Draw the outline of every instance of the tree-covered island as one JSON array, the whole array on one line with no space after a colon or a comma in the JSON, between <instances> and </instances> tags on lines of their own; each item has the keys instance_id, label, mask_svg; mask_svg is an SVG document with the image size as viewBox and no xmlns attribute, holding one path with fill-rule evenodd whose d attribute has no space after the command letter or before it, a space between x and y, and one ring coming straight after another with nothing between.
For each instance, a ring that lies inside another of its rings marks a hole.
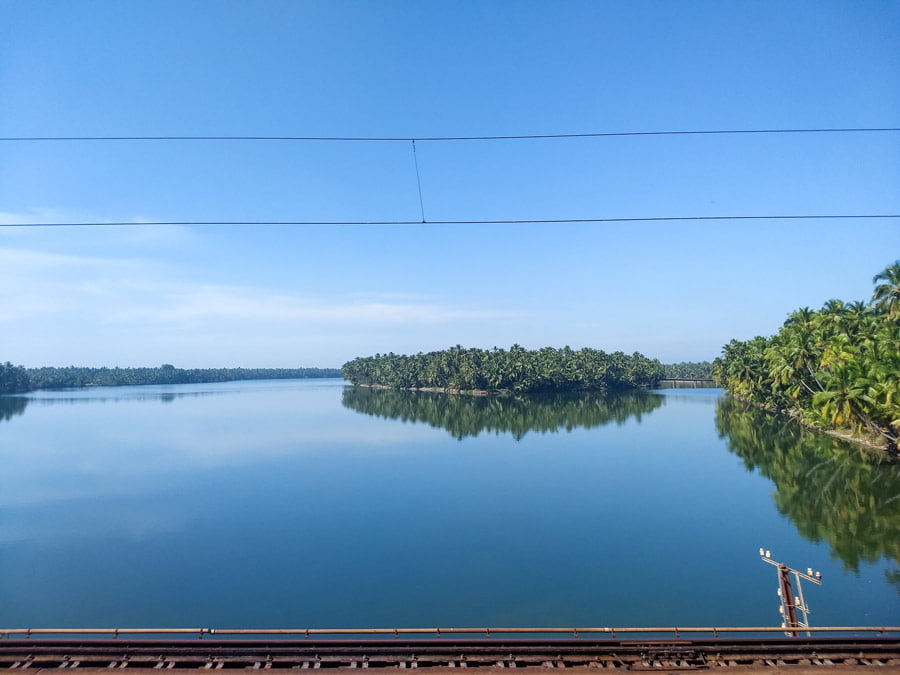
<instances>
[{"instance_id":1,"label":"tree-covered island","mask_svg":"<svg viewBox=\"0 0 900 675\"><path fill-rule=\"evenodd\" d=\"M621 352L607 353L601 350L586 348L574 350L569 347L528 350L516 344L508 350L495 347L490 350L457 346L446 350L412 355L381 354L353 359L342 366L343 377L355 385L376 386L398 389L419 389L455 392L464 391L487 392L538 392L653 387L663 376L663 365L657 360L652 360L637 352L629 356Z\"/></svg>"},{"instance_id":2,"label":"tree-covered island","mask_svg":"<svg viewBox=\"0 0 900 675\"><path fill-rule=\"evenodd\" d=\"M830 300L819 310L799 309L790 314L777 335L768 338L759 336L747 341L733 340L723 347L723 353L713 364L714 379L732 395L768 409L787 412L809 426L848 435L851 439L881 446L896 455L900 436L900 260L873 278L876 285L870 303Z\"/></svg>"}]
</instances>

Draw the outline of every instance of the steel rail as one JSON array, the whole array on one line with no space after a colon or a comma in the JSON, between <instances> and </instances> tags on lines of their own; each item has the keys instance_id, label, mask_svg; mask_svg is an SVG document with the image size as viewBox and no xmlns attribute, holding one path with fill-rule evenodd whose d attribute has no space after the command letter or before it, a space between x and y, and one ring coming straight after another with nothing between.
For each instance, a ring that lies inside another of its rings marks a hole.
<instances>
[{"instance_id":1,"label":"steel rail","mask_svg":"<svg viewBox=\"0 0 900 675\"><path fill-rule=\"evenodd\" d=\"M78 669L91 672L127 669L131 671L221 669L282 669L431 668L440 673L450 668L599 668L623 670L726 670L748 666L756 670L771 668L779 672L783 666L823 667L828 672L847 667L857 673L862 665L882 668L884 672L900 672L900 637L829 636L825 637L686 638L544 638L496 638L323 639L315 640L276 638L265 640L140 639L120 641L106 639L0 640L0 670Z\"/></svg>"},{"instance_id":2,"label":"steel rail","mask_svg":"<svg viewBox=\"0 0 900 675\"><path fill-rule=\"evenodd\" d=\"M110 635L114 638L126 635L159 635L236 636L283 635L287 636L368 635L391 635L397 637L401 635L467 635L542 634L607 634L614 636L618 634L670 634L674 635L706 633L716 636L720 634L778 633L786 631L785 627L742 627L724 626L697 627L649 626L645 627L480 627L354 628L266 628L244 629L188 628L14 628L0 629L0 638L16 636L32 637L58 635ZM817 633L900 633L900 626L827 626L804 628L802 632Z\"/></svg>"}]
</instances>

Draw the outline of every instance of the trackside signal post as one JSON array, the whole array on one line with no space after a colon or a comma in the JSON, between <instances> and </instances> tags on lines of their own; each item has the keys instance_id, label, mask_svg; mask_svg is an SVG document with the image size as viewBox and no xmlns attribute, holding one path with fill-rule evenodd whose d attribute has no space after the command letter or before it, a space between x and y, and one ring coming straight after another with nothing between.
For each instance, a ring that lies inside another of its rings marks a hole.
<instances>
[{"instance_id":1,"label":"trackside signal post","mask_svg":"<svg viewBox=\"0 0 900 675\"><path fill-rule=\"evenodd\" d=\"M764 562L771 564L777 568L779 582L778 593L781 600L781 605L779 610L783 617L782 627L789 629L809 628L809 622L808 615L810 611L805 601L802 590L801 578L821 586L821 573L808 568L806 573L792 568L771 558L771 551L760 548L759 553ZM786 630L785 635L792 637L799 636L799 630ZM797 595L795 595L790 578L793 574L796 583Z\"/></svg>"}]
</instances>

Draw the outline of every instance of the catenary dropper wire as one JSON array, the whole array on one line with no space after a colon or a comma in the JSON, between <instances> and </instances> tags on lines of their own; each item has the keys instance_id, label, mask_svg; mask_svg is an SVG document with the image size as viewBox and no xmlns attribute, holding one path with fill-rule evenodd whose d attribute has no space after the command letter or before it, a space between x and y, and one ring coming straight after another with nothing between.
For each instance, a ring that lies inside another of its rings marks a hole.
<instances>
[{"instance_id":1,"label":"catenary dropper wire","mask_svg":"<svg viewBox=\"0 0 900 675\"><path fill-rule=\"evenodd\" d=\"M424 223L426 222L422 192L421 182L419 168L418 164L415 144L415 140L412 140L412 150L415 166L419 199L421 215L421 222Z\"/></svg>"}]
</instances>

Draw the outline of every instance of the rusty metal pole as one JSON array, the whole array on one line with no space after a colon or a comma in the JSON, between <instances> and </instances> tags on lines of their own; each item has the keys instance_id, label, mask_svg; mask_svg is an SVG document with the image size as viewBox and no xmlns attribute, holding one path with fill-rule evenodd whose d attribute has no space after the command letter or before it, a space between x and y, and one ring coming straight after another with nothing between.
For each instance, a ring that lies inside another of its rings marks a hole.
<instances>
[{"instance_id":1,"label":"rusty metal pole","mask_svg":"<svg viewBox=\"0 0 900 675\"><path fill-rule=\"evenodd\" d=\"M783 627L789 629L784 633L790 637L798 637L800 628L806 629L809 636L809 619L808 615L810 611L803 598L801 578L821 586L821 572L814 572L810 567L805 574L771 558L771 551L760 548L759 553L763 561L776 567L779 579L778 593L781 600L780 610L783 616ZM795 597L790 578L791 573L795 576L799 595ZM797 615L798 610L804 614L802 622Z\"/></svg>"},{"instance_id":2,"label":"rusty metal pole","mask_svg":"<svg viewBox=\"0 0 900 675\"><path fill-rule=\"evenodd\" d=\"M793 591L790 579L790 569L785 565L781 564L778 566L779 584L779 589L783 611L785 626L789 628L798 628L799 626L797 619L796 608L794 601ZM795 631L786 631L786 635L792 637L799 637L799 632Z\"/></svg>"}]
</instances>

